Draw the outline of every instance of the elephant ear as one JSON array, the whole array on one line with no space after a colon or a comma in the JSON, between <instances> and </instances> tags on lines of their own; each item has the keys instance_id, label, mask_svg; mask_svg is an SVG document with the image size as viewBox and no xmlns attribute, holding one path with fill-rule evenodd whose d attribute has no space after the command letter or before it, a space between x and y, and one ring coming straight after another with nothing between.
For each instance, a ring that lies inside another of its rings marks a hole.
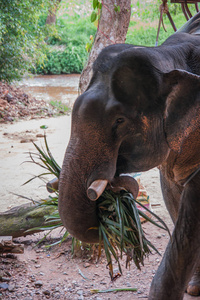
<instances>
[{"instance_id":1,"label":"elephant ear","mask_svg":"<svg viewBox=\"0 0 200 300\"><path fill-rule=\"evenodd\" d=\"M175 151L180 153L182 146L184 142L189 136L193 132L200 129L200 77L191 73L181 70L174 70L169 73L164 74L163 78L164 80L165 91L167 91L168 97L167 95L166 102L164 120L164 127L166 138L170 148Z\"/></svg>"},{"instance_id":2,"label":"elephant ear","mask_svg":"<svg viewBox=\"0 0 200 300\"><path fill-rule=\"evenodd\" d=\"M132 108L134 107L139 110L144 110L151 106L155 104L159 90L160 84L160 75L149 60L145 57L141 57L139 56L131 58L124 63L117 67L112 76L112 90L114 95L116 99L124 104L130 105Z\"/></svg>"}]
</instances>

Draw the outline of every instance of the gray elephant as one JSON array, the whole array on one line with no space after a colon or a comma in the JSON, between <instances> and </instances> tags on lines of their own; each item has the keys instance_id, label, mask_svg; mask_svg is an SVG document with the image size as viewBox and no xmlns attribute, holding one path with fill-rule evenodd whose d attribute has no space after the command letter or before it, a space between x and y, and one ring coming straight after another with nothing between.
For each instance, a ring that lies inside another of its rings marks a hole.
<instances>
[{"instance_id":1,"label":"gray elephant","mask_svg":"<svg viewBox=\"0 0 200 300\"><path fill-rule=\"evenodd\" d=\"M85 242L98 242L98 230L87 230L98 225L96 214L96 200L109 182L115 182L121 173L125 173L145 171L155 167L159 167L163 195L167 208L175 225L174 232L165 252L164 256L152 283L149 296L149 300L182 300L186 288L189 282L190 288L200 288L200 277L197 272L200 265L200 120L200 66L200 38L198 34L200 17L198 13L182 30L168 38L161 46L152 48L121 44L112 45L102 51L93 65L93 76L87 89L75 102L72 114L72 126L70 142L67 148L59 181L59 212L64 225L72 235Z\"/></svg>"}]
</instances>

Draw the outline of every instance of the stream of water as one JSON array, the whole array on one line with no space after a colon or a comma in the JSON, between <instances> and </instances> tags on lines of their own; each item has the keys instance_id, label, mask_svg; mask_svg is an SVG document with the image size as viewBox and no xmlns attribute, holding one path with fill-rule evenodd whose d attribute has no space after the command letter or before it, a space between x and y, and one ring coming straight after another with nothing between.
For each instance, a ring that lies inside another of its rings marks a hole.
<instances>
[{"instance_id":1,"label":"stream of water","mask_svg":"<svg viewBox=\"0 0 200 300\"><path fill-rule=\"evenodd\" d=\"M70 107L72 107L74 102L77 97L78 93L78 87L80 75L78 74L71 74L67 75L41 75L30 78L23 79L18 85L22 86L24 91L30 94L37 99L40 100L42 99L48 102L53 101L60 101Z\"/></svg>"}]
</instances>

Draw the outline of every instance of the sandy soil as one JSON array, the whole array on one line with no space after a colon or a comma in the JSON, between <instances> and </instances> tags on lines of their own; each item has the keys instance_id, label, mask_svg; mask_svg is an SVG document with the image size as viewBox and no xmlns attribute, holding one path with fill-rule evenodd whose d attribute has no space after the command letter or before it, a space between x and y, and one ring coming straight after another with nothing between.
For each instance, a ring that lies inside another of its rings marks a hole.
<instances>
[{"instance_id":1,"label":"sandy soil","mask_svg":"<svg viewBox=\"0 0 200 300\"><path fill-rule=\"evenodd\" d=\"M36 247L36 243L43 237L43 233L16 239L17 244L20 242L25 244L25 250L24 254L14 256L6 255L0 257L0 299L24 299L29 300L34 299L94 299L98 300L103 299L147 299L150 284L163 255L166 245L169 241L169 237L167 233L148 223L143 225L147 236L160 252L162 256L152 253L145 261L145 265L140 272L132 263L130 270L125 269L125 260L122 261L123 275L115 281L111 282L108 271L106 267L106 260L104 256L97 262L96 257L92 252L79 250L74 258L71 257L71 239L69 239L61 245L49 249L45 248L45 243ZM28 152L35 152L31 139L41 146L43 142L42 136L45 132L39 126L44 125L49 126L46 130L47 137L50 148L57 161L61 164L63 159L66 146L69 139L71 118L69 115L56 118L44 119L19 122L12 124L2 124L0 130L0 148L1 164L0 179L1 185L0 198L1 200L0 211L4 211L12 207L22 204L27 201L16 194L30 197L37 200L47 196L45 184L38 179L27 185L22 186L24 182L41 171L38 167L25 161L29 160ZM142 174L141 180L150 195L151 203L154 211L162 217L171 230L173 229L172 223L163 203L159 182L158 172L157 168ZM137 292L124 292L92 294L91 289L102 289L134 287L137 288ZM50 236L51 241L59 237L61 233L58 230ZM185 294L184 300L194 299L186 294Z\"/></svg>"},{"instance_id":2,"label":"sandy soil","mask_svg":"<svg viewBox=\"0 0 200 300\"><path fill-rule=\"evenodd\" d=\"M26 121L22 121L12 124L2 124L0 128L0 154L3 159L1 163L0 181L2 182L3 189L1 189L1 202L0 211L3 211L14 206L22 204L25 201L21 198L11 193L27 196L37 200L42 197L46 197L46 191L45 186L41 180L36 180L29 184L22 186L26 181L36 175L41 173L41 169L35 165L28 162L30 159L29 152L37 152L32 142L33 141L40 146L44 145L44 138L43 140L44 130L39 127L45 125L49 127L45 131L50 149L58 162L61 165L70 133L70 116L64 116L56 118L44 119Z\"/></svg>"}]
</instances>

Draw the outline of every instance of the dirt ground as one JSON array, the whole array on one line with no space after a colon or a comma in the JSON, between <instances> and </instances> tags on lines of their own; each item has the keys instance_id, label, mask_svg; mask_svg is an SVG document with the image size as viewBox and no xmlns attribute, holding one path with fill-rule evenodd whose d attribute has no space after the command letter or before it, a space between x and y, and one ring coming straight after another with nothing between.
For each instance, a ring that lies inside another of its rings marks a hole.
<instances>
[{"instance_id":1,"label":"dirt ground","mask_svg":"<svg viewBox=\"0 0 200 300\"><path fill-rule=\"evenodd\" d=\"M25 249L24 254L0 256L0 299L22 299L26 300L47 299L74 299L78 300L87 299L106 300L123 299L147 299L151 281L161 260L166 246L169 241L169 237L167 233L151 224L145 222L144 229L148 238L160 252L160 256L154 252L145 260L145 264L140 271L132 264L130 269L125 269L125 259L122 260L123 275L111 282L104 255L98 262L94 252L79 250L73 259L71 255L71 242L70 238L60 246L56 246L48 249L44 245L56 240L61 234L59 230L51 234L46 242L37 246L37 242L43 237L43 233L15 239L15 243L23 243ZM38 145L42 146L44 130L40 128L41 124L47 126L46 133L50 148L57 161L61 164L70 134L71 116L62 116L55 118L19 121L12 124L1 124L0 131L0 153L1 161L0 180L1 184L0 197L0 211L4 211L28 201L17 195L23 195L36 200L48 196L44 182L36 180L23 187L24 182L41 171L38 167L25 161L29 160L28 152L35 152L31 139L35 141ZM166 223L172 232L173 226L163 202L159 182L159 176L157 168L142 174L141 180L149 195L153 209ZM112 292L93 294L92 289L106 290L116 288L130 288L130 287L138 289L134 292ZM184 300L190 300L195 299L185 294Z\"/></svg>"}]
</instances>

